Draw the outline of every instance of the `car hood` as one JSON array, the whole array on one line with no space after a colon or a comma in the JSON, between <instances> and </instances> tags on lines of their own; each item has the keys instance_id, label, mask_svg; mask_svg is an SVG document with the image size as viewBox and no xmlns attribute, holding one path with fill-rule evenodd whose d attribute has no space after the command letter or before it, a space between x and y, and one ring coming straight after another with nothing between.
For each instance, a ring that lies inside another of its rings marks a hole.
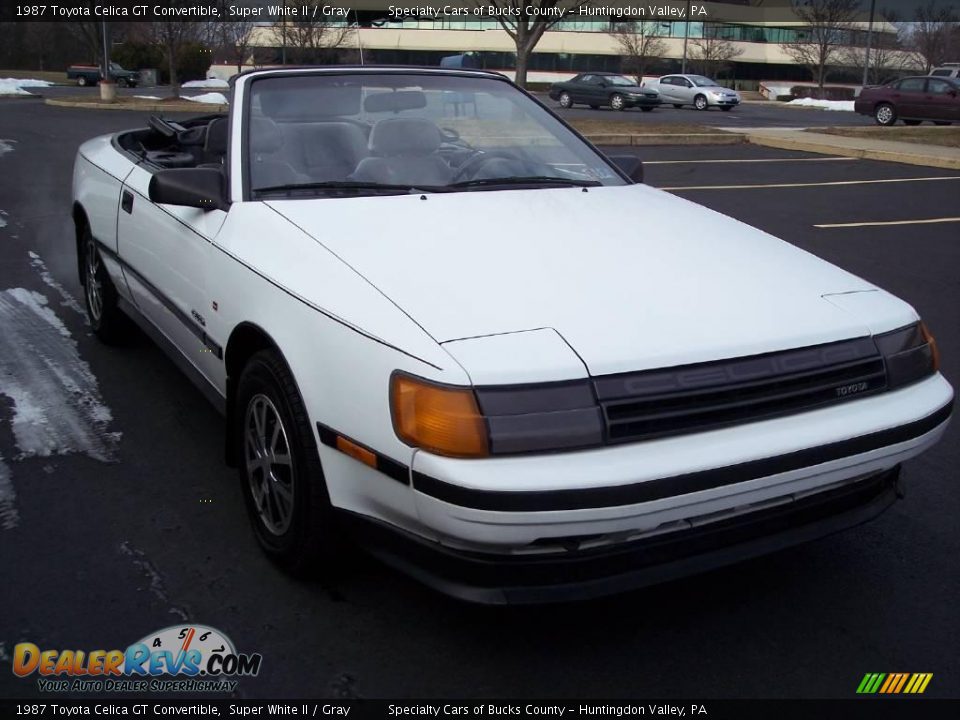
<instances>
[{"instance_id":1,"label":"car hood","mask_svg":"<svg viewBox=\"0 0 960 720\"><path fill-rule=\"evenodd\" d=\"M851 314L822 298L824 294L875 289L870 284L762 231L668 193L642 185L618 187L494 191L340 199L278 200L267 203L354 268L439 342L547 328L555 330L578 355L591 374L604 374L761 353L869 334L868 327ZM517 363L536 362L536 358L517 358Z\"/></svg>"}]
</instances>

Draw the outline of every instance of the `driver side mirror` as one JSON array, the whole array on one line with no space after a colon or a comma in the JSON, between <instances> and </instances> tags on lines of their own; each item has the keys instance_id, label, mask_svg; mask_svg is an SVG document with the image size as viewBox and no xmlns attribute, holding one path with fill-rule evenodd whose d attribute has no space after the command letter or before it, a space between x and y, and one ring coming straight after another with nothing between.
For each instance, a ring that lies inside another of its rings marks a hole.
<instances>
[{"instance_id":1,"label":"driver side mirror","mask_svg":"<svg viewBox=\"0 0 960 720\"><path fill-rule=\"evenodd\" d=\"M643 183L643 167L641 159L634 155L616 155L614 156L609 156L609 160L630 178L634 183Z\"/></svg>"},{"instance_id":2,"label":"driver side mirror","mask_svg":"<svg viewBox=\"0 0 960 720\"><path fill-rule=\"evenodd\" d=\"M215 168L172 168L159 171L152 176L149 186L149 199L155 203L193 207L208 211L216 209L228 211L230 204L226 198L224 174Z\"/></svg>"}]
</instances>

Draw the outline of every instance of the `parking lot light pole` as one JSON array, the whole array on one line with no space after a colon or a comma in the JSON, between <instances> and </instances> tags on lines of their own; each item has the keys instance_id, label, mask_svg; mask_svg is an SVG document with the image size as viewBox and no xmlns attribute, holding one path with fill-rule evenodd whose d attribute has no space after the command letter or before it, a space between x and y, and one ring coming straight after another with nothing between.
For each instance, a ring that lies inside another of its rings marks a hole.
<instances>
[{"instance_id":1,"label":"parking lot light pole","mask_svg":"<svg viewBox=\"0 0 960 720\"><path fill-rule=\"evenodd\" d=\"M687 0L685 12L684 38L682 62L681 73L684 74L686 73L689 26L690 0Z\"/></svg>"},{"instance_id":2,"label":"parking lot light pole","mask_svg":"<svg viewBox=\"0 0 960 720\"><path fill-rule=\"evenodd\" d=\"M868 75L870 64L871 44L874 18L875 0L871 0L868 27L867 40L863 73L863 79L862 84L865 88L868 83Z\"/></svg>"}]
</instances>

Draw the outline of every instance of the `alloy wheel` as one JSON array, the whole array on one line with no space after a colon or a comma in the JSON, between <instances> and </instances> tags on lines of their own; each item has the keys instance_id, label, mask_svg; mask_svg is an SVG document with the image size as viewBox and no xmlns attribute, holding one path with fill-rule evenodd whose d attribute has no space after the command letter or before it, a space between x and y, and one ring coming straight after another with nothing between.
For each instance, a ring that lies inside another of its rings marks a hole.
<instances>
[{"instance_id":1,"label":"alloy wheel","mask_svg":"<svg viewBox=\"0 0 960 720\"><path fill-rule=\"evenodd\" d=\"M91 240L87 246L85 256L86 263L85 284L85 290L92 321L97 324L101 319L103 312L103 290L100 275L100 256L95 243Z\"/></svg>"},{"instance_id":2,"label":"alloy wheel","mask_svg":"<svg viewBox=\"0 0 960 720\"><path fill-rule=\"evenodd\" d=\"M273 402L266 395L258 393L251 398L247 407L244 423L244 454L249 488L256 512L263 526L273 535L282 535L289 529L294 517L295 477L292 455L287 433L279 412Z\"/></svg>"}]
</instances>

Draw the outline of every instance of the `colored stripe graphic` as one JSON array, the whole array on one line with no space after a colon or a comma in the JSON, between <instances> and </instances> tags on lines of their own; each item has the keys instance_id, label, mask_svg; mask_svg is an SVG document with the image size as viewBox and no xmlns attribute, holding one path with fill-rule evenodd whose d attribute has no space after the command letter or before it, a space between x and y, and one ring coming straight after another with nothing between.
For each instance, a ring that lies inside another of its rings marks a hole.
<instances>
[{"instance_id":1,"label":"colored stripe graphic","mask_svg":"<svg viewBox=\"0 0 960 720\"><path fill-rule=\"evenodd\" d=\"M856 694L920 694L924 693L933 676L933 673L866 673L861 680L856 690Z\"/></svg>"}]
</instances>

